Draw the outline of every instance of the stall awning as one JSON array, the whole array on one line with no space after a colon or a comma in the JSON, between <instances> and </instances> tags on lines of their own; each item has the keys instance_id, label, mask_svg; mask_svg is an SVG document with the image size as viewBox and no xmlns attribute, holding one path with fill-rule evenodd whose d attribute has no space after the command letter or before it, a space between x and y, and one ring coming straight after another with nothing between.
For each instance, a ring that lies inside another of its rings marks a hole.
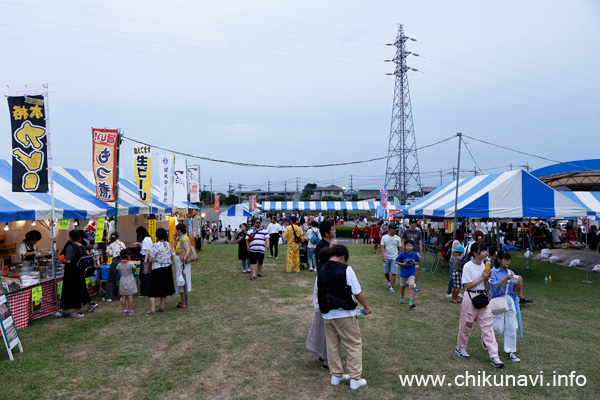
<instances>
[{"instance_id":1,"label":"stall awning","mask_svg":"<svg viewBox=\"0 0 600 400\"><path fill-rule=\"evenodd\" d=\"M586 215L585 209L559 192L554 190L523 170L516 170L497 174L483 175L461 179L458 183L458 217L493 218L554 218L581 217ZM455 193L457 181L443 185L410 206L407 211L408 216L417 216L451 218L455 217Z\"/></svg>"},{"instance_id":2,"label":"stall awning","mask_svg":"<svg viewBox=\"0 0 600 400\"><path fill-rule=\"evenodd\" d=\"M587 216L593 216L600 217L600 192L589 192L577 191L571 192L565 191L559 192L576 203L583 207L587 210Z\"/></svg>"},{"instance_id":3,"label":"stall awning","mask_svg":"<svg viewBox=\"0 0 600 400\"><path fill-rule=\"evenodd\" d=\"M266 201L262 203L262 211L296 210L305 211L337 211L346 210L353 211L368 210L372 211L377 209L379 202L355 201L290 201L286 202L276 201Z\"/></svg>"},{"instance_id":4,"label":"stall awning","mask_svg":"<svg viewBox=\"0 0 600 400\"><path fill-rule=\"evenodd\" d=\"M68 168L54 167L55 218L59 219L88 218L97 218L116 215L114 203L106 203L96 197L94 177L92 171L82 171ZM20 220L39 220L51 218L51 193L18 193L12 192L12 167L9 161L0 159L0 222L8 222ZM158 189L153 190L153 200L152 207L140 201L137 192L137 185L130 181L120 178L119 189L119 215L159 213L158 214L170 213L173 208L186 208L187 204L166 205L157 201Z\"/></svg>"}]
</instances>

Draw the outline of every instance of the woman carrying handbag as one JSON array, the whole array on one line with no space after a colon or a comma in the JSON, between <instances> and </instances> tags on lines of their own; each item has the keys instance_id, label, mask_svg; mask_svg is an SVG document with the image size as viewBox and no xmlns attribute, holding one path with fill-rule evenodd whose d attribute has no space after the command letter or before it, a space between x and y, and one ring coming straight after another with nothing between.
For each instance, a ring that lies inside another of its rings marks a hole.
<instances>
[{"instance_id":1,"label":"woman carrying handbag","mask_svg":"<svg viewBox=\"0 0 600 400\"><path fill-rule=\"evenodd\" d=\"M507 358L514 362L522 361L515 355L516 349L518 323L517 325L516 308L514 299L519 288L519 284L513 271L508 269L511 262L511 256L509 252L504 251L500 251L495 262L495 266L492 270L489 284L492 301L503 298L506 300L506 311L493 314L493 326L496 337L504 333L504 349Z\"/></svg>"},{"instance_id":2,"label":"woman carrying handbag","mask_svg":"<svg viewBox=\"0 0 600 400\"><path fill-rule=\"evenodd\" d=\"M490 358L490 364L497 368L505 366L498 357L498 346L494 334L492 322L492 312L488 305L489 301L485 293L488 286L491 273L491 269L486 268L483 261L488 255L487 249L484 243L478 242L474 242L470 247L469 255L473 258L463 266L462 283L465 287L465 293L461 307L457 345L454 353L463 358L470 358L470 356L466 351L469 338L475 319L477 320L481 330L483 339L488 351Z\"/></svg>"}]
</instances>

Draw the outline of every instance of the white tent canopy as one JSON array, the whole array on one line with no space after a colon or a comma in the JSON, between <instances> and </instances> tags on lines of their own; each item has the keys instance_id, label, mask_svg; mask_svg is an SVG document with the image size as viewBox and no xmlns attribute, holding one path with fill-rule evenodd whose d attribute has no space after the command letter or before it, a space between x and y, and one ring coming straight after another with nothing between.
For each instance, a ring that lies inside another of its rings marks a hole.
<instances>
[{"instance_id":1,"label":"white tent canopy","mask_svg":"<svg viewBox=\"0 0 600 400\"><path fill-rule=\"evenodd\" d=\"M282 201L264 201L262 204L263 211L297 210L302 211L339 211L343 210L356 211L360 211L365 210L372 211L376 210L379 205L379 202L366 201Z\"/></svg>"},{"instance_id":2,"label":"white tent canopy","mask_svg":"<svg viewBox=\"0 0 600 400\"><path fill-rule=\"evenodd\" d=\"M53 172L54 177L55 219L96 218L115 215L115 203L106 203L96 197L95 181L92 171L82 171L68 168L54 167ZM8 222L22 220L42 220L51 218L51 193L32 193L12 192L12 167L9 161L0 159L0 222ZM161 214L169 213L175 208L188 208L187 202L168 205L158 201L159 190L153 187L152 206L139 200L136 183L123 179L119 179L119 215L144 214L156 213ZM190 204L190 208L198 208Z\"/></svg>"},{"instance_id":3,"label":"white tent canopy","mask_svg":"<svg viewBox=\"0 0 600 400\"><path fill-rule=\"evenodd\" d=\"M223 229L230 226L232 230L238 229L241 224L246 222L248 218L253 216L260 212L260 210L254 210L251 214L249 211L249 203L243 203L234 205L219 214L219 221L221 222Z\"/></svg>"},{"instance_id":4,"label":"white tent canopy","mask_svg":"<svg viewBox=\"0 0 600 400\"><path fill-rule=\"evenodd\" d=\"M453 218L456 214L460 217L491 218L521 218L525 217L549 219L554 218L582 217L587 214L586 209L543 183L522 169L496 174L475 176L448 183L442 186L408 207L407 216L415 216ZM458 183L458 213L455 212L455 195Z\"/></svg>"}]
</instances>

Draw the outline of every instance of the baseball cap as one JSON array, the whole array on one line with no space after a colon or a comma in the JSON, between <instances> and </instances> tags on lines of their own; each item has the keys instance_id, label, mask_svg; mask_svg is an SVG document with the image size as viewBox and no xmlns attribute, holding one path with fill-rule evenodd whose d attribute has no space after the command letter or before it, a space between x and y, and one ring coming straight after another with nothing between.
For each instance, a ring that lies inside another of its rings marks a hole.
<instances>
[{"instance_id":1,"label":"baseball cap","mask_svg":"<svg viewBox=\"0 0 600 400\"><path fill-rule=\"evenodd\" d=\"M412 217L409 221L409 223L417 223L417 219L413 218Z\"/></svg>"},{"instance_id":2,"label":"baseball cap","mask_svg":"<svg viewBox=\"0 0 600 400\"><path fill-rule=\"evenodd\" d=\"M459 245L455 246L452 250L452 251L457 252L464 252L464 247L462 245Z\"/></svg>"},{"instance_id":3,"label":"baseball cap","mask_svg":"<svg viewBox=\"0 0 600 400\"><path fill-rule=\"evenodd\" d=\"M397 226L394 224L390 224L388 228L389 229L397 229Z\"/></svg>"}]
</instances>

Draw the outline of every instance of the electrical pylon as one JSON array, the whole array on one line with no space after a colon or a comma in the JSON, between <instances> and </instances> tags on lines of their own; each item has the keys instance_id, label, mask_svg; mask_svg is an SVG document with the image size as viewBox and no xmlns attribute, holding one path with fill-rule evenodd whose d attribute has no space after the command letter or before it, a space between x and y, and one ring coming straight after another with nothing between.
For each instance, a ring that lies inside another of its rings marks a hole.
<instances>
[{"instance_id":1,"label":"electrical pylon","mask_svg":"<svg viewBox=\"0 0 600 400\"><path fill-rule=\"evenodd\" d=\"M416 41L417 40L404 35L403 25L399 25L397 37L394 43L387 46L395 46L397 50L394 59L384 61L396 63L395 72L386 75L395 75L394 95L385 180L385 186L388 190L388 196L395 195L400 199L401 203L405 206L410 189L422 191L414 130L407 72L411 70L416 72L417 70L407 66L406 60L409 55L418 56L418 54L406 51L406 40Z\"/></svg>"}]
</instances>

